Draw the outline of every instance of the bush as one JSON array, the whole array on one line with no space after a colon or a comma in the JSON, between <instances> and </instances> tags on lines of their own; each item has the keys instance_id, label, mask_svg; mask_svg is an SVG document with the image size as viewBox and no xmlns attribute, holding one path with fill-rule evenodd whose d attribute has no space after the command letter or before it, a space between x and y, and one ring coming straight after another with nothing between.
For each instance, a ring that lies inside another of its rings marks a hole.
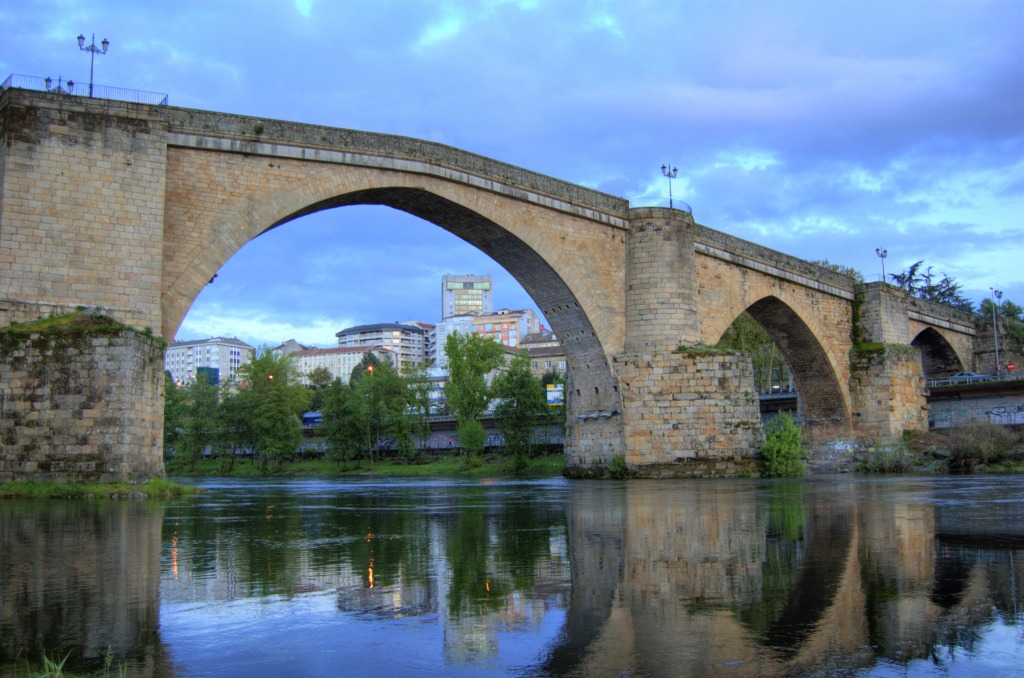
<instances>
[{"instance_id":1,"label":"bush","mask_svg":"<svg viewBox=\"0 0 1024 678\"><path fill-rule=\"evenodd\" d=\"M861 447L860 470L869 473L902 473L910 470L916 464L917 458L911 453L906 440L900 437L893 436L870 441Z\"/></svg>"},{"instance_id":2,"label":"bush","mask_svg":"<svg viewBox=\"0 0 1024 678\"><path fill-rule=\"evenodd\" d=\"M948 470L953 473L971 473L979 465L998 463L1012 458L1020 440L1020 434L991 423L974 421L948 429L942 433L948 453Z\"/></svg>"},{"instance_id":3,"label":"bush","mask_svg":"<svg viewBox=\"0 0 1024 678\"><path fill-rule=\"evenodd\" d=\"M616 455L611 458L608 469L609 474L612 478L621 479L626 478L628 474L628 469L622 455Z\"/></svg>"},{"instance_id":4,"label":"bush","mask_svg":"<svg viewBox=\"0 0 1024 678\"><path fill-rule=\"evenodd\" d=\"M763 464L763 476L768 477L799 477L805 471L805 465L801 460L803 450L802 445L802 432L795 422L790 414L783 412L769 421L765 428L766 439L760 450L760 454Z\"/></svg>"}]
</instances>

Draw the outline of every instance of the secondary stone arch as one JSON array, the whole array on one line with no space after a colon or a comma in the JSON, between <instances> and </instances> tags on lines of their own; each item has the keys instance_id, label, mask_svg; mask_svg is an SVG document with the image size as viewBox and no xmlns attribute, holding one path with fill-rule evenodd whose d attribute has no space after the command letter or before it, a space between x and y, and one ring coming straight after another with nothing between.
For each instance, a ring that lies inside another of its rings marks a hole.
<instances>
[{"instance_id":1,"label":"secondary stone arch","mask_svg":"<svg viewBox=\"0 0 1024 678\"><path fill-rule=\"evenodd\" d=\"M568 216L554 223L550 212L484 191L468 192L436 178L393 172L362 172L321 166L316 174L281 183L277 190L261 190L229 200L214 204L200 178L180 177L189 193L178 192L178 206L168 209L163 310L164 337L172 337L200 290L229 258L259 234L312 212L358 204L389 206L419 217L450 232L489 255L523 285L565 345L567 361L574 379L570 413L619 410L621 406L608 356L621 347L621 320L614 322L622 304L615 305L615 295L603 294L579 265L580 250L587 252L583 242L577 251L564 247L569 238L587 239L588 221ZM226 169L231 173L240 160L234 156ZM198 232L205 237L187 239L180 236ZM593 229L608 238L608 226ZM192 247L174 247L183 240ZM549 245L556 238L560 248Z\"/></svg>"},{"instance_id":2,"label":"secondary stone arch","mask_svg":"<svg viewBox=\"0 0 1024 678\"><path fill-rule=\"evenodd\" d=\"M800 397L804 417L806 438L813 442L825 435L832 438L837 427L848 428L850 421L850 406L831 358L808 323L789 305L776 296L766 296L735 313L729 325L745 310L763 327L779 349L791 369ZM722 329L715 342L723 335L727 327Z\"/></svg>"},{"instance_id":3,"label":"secondary stone arch","mask_svg":"<svg viewBox=\"0 0 1024 678\"><path fill-rule=\"evenodd\" d=\"M920 349L921 355L922 368L925 379L940 379L964 370L964 363L953 346L937 328L929 327L918 333L912 341L911 345Z\"/></svg>"}]
</instances>

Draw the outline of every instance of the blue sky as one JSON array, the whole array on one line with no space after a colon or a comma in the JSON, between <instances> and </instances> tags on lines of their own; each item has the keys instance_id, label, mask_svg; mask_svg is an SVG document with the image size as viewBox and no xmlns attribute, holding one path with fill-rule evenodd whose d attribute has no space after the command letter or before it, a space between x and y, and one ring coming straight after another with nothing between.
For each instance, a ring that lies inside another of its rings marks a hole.
<instances>
[{"instance_id":1,"label":"blue sky","mask_svg":"<svg viewBox=\"0 0 1024 678\"><path fill-rule=\"evenodd\" d=\"M875 247L887 248L886 272L900 271L919 259L962 283L966 296L978 302L993 287L1024 303L1024 0L789 1L493 0L109 1L8 0L0 4L0 73L89 80L89 56L77 48L76 35L110 40L110 53L96 58L95 83L166 93L172 105L409 136L436 141L626 198L668 194L662 163L679 166L672 193L692 205L698 223L801 257L850 265L876 281L882 271ZM534 307L525 292L490 259L439 228L388 208L347 207L302 218L256 239L229 261L193 305L177 337L236 336L257 346L291 338L325 347L335 343L334 333L352 324L413 319L434 322L440 317L440 277L445 273L492 273L499 307Z\"/></svg>"}]
</instances>

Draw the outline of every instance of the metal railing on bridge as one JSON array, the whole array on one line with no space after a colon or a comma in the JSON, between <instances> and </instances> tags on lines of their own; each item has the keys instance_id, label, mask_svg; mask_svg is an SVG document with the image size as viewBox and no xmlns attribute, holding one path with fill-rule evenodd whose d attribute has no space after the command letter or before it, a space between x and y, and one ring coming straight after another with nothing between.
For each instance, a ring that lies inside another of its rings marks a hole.
<instances>
[{"instance_id":1,"label":"metal railing on bridge","mask_svg":"<svg viewBox=\"0 0 1024 678\"><path fill-rule=\"evenodd\" d=\"M690 205L680 200L660 197L638 197L629 199L629 205L631 208L638 207L661 207L680 210L692 215L692 209Z\"/></svg>"},{"instance_id":2,"label":"metal railing on bridge","mask_svg":"<svg viewBox=\"0 0 1024 678\"><path fill-rule=\"evenodd\" d=\"M61 96L72 96L88 98L89 86L60 78L55 81L51 78L45 78L15 74L8 77L0 86L0 94L10 89L25 89L52 93ZM92 84L92 98L100 98L125 102L152 105L168 105L168 94L128 89L103 85Z\"/></svg>"},{"instance_id":3,"label":"metal railing on bridge","mask_svg":"<svg viewBox=\"0 0 1024 678\"><path fill-rule=\"evenodd\" d=\"M1013 373L998 375L988 375L969 373L960 373L949 377L929 380L925 383L927 387L956 386L970 384L993 383L1019 380L1024 379L1024 374L1019 374Z\"/></svg>"}]
</instances>

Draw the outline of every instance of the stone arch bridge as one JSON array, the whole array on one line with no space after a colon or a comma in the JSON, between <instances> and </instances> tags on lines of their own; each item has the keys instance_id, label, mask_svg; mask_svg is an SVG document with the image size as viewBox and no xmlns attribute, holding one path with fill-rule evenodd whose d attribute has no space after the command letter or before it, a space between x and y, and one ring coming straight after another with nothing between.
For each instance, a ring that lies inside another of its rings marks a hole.
<instances>
[{"instance_id":1,"label":"stone arch bridge","mask_svg":"<svg viewBox=\"0 0 1024 678\"><path fill-rule=\"evenodd\" d=\"M665 208L630 208L628 201L443 145L409 138L205 111L8 89L0 94L0 327L83 306L171 340L201 288L234 253L261 233L318 210L361 204L384 205L408 212L455 234L491 256L525 287L565 346L570 375L566 453L568 467L584 474L620 455L637 473L654 475L746 473L755 462L761 425L749 358L712 348L740 313L747 310L769 331L791 366L802 398L808 438L820 443L926 427L923 378L973 368L971 315L916 300L883 283L862 285L818 266L696 224L689 213ZM138 370L125 364L89 386L93 398L62 404L23 371L39 358L26 348L19 361L3 360L0 478L47 471L130 478L161 472L162 399L158 369L148 368L150 385L129 402L115 402Z\"/></svg>"}]
</instances>

